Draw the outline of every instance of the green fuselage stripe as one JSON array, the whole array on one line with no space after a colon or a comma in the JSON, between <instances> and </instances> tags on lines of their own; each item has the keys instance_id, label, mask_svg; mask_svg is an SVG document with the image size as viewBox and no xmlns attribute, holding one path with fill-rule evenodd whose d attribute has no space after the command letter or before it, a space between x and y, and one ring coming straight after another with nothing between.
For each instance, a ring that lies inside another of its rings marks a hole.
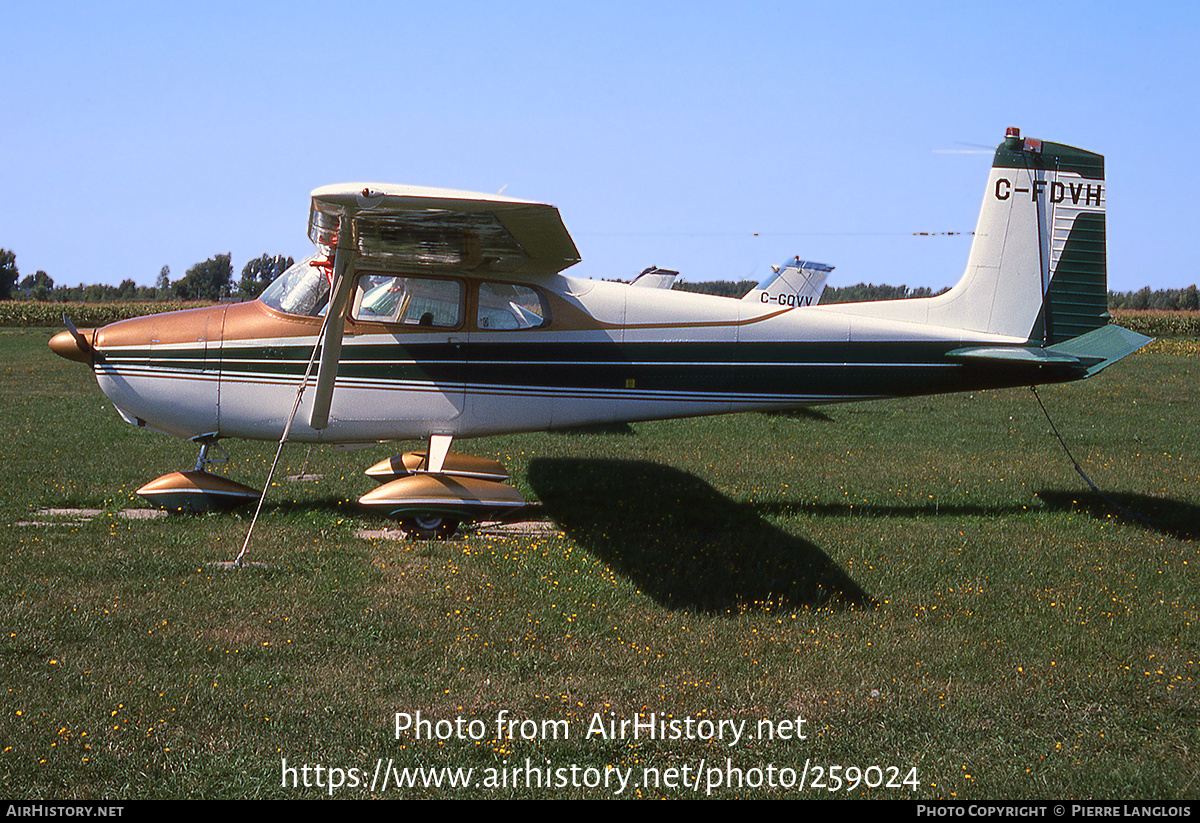
<instances>
[{"instance_id":1,"label":"green fuselage stripe","mask_svg":"<svg viewBox=\"0 0 1200 823\"><path fill-rule=\"evenodd\" d=\"M546 389L556 394L619 390L709 395L822 396L843 398L918 395L1068 380L1068 370L1045 367L1034 373L1025 364L971 363L948 359L945 353L961 345L953 342L836 343L527 343L437 343L344 345L337 378L362 385L415 384L473 390L501 389L514 391ZM107 353L98 367L121 371L133 369L213 374L220 369L223 380L297 379L305 370L311 351L306 345L212 349L206 362L201 351L150 349Z\"/></svg>"}]
</instances>

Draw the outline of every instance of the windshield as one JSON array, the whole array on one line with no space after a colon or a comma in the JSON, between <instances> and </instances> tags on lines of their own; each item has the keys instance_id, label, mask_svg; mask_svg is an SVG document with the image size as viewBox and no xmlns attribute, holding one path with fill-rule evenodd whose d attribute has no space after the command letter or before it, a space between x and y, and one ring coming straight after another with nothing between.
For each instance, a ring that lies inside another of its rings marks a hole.
<instances>
[{"instance_id":1,"label":"windshield","mask_svg":"<svg viewBox=\"0 0 1200 823\"><path fill-rule=\"evenodd\" d=\"M260 298L266 305L284 313L308 316L318 316L323 314L329 296L329 285L324 268L309 264L316 259L314 255L297 262L281 274L263 293Z\"/></svg>"}]
</instances>

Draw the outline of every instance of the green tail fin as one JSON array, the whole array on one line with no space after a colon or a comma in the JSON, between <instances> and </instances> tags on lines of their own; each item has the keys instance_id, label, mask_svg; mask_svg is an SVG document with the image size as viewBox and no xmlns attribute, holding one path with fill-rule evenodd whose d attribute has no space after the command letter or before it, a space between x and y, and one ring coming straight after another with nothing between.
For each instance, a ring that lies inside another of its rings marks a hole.
<instances>
[{"instance_id":1,"label":"green tail fin","mask_svg":"<svg viewBox=\"0 0 1200 823\"><path fill-rule=\"evenodd\" d=\"M1011 170L1013 175L996 184L996 196L1027 203L1034 209L1042 283L1041 308L1028 336L1049 346L1083 335L1108 324L1105 210L1104 156L1062 144L1025 138L1013 130L996 152L993 168Z\"/></svg>"}]
</instances>

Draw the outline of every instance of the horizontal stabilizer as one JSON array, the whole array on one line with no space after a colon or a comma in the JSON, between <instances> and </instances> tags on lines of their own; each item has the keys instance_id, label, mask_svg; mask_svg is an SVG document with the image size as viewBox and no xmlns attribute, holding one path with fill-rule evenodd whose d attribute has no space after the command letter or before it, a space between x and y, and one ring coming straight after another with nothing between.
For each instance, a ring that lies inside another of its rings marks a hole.
<instances>
[{"instance_id":1,"label":"horizontal stabilizer","mask_svg":"<svg viewBox=\"0 0 1200 823\"><path fill-rule=\"evenodd\" d=\"M955 349L947 353L949 358L973 361L985 361L1007 365L1047 366L1076 369L1084 373L1080 377L1090 376L1146 345L1153 339L1119 326L1108 325L1050 347L1026 346L980 346Z\"/></svg>"},{"instance_id":2,"label":"horizontal stabilizer","mask_svg":"<svg viewBox=\"0 0 1200 823\"><path fill-rule=\"evenodd\" d=\"M1087 377L1092 375L1152 342L1153 338L1148 337L1116 325L1108 325L1052 346L1047 349L1058 354L1074 356L1087 363Z\"/></svg>"},{"instance_id":3,"label":"horizontal stabilizer","mask_svg":"<svg viewBox=\"0 0 1200 823\"><path fill-rule=\"evenodd\" d=\"M985 346L955 349L947 353L948 357L955 359L990 361L1007 364L1025 364L1034 366L1057 365L1081 365L1081 361L1078 357L1056 353L1039 347L1025 346Z\"/></svg>"}]
</instances>

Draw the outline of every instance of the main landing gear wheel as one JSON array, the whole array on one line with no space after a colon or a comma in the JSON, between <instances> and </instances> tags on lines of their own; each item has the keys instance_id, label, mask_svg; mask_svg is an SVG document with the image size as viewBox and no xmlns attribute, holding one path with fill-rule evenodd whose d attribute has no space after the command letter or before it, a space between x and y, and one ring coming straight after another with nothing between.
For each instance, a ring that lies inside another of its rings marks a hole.
<instances>
[{"instance_id":1,"label":"main landing gear wheel","mask_svg":"<svg viewBox=\"0 0 1200 823\"><path fill-rule=\"evenodd\" d=\"M450 516L429 514L430 515L419 515L403 518L398 522L409 539L419 539L423 540L436 539L448 539L457 531L459 524L458 520Z\"/></svg>"}]
</instances>

